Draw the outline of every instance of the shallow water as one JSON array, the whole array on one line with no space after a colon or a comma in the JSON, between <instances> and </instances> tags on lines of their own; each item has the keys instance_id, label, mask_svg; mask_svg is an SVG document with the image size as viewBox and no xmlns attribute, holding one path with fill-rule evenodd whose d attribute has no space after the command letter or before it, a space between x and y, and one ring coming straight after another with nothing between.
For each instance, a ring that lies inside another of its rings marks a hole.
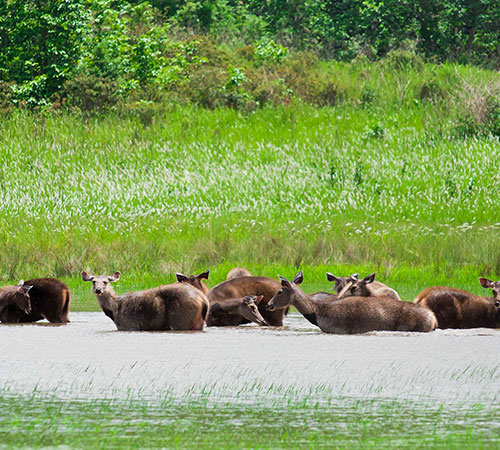
<instances>
[{"instance_id":1,"label":"shallow water","mask_svg":"<svg viewBox=\"0 0 500 450\"><path fill-rule=\"evenodd\" d=\"M408 401L454 405L467 404L498 405L500 398L500 330L482 329L460 330L440 330L430 333L410 333L380 332L361 335L341 336L324 334L297 313L287 316L284 329L252 326L207 328L205 332L117 332L112 322L101 313L73 313L69 325L34 324L24 325L0 325L0 391L17 395L36 392L63 399L86 400L96 398L128 399L138 397L142 399L203 397L212 402L277 405L291 399L323 403L338 398Z\"/></svg>"}]
</instances>

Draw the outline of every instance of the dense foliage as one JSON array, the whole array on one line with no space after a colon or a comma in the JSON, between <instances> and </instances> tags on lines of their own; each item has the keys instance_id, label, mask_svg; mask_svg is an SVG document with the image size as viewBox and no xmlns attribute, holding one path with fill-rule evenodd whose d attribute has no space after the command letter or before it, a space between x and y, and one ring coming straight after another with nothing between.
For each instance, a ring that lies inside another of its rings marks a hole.
<instances>
[{"instance_id":1,"label":"dense foliage","mask_svg":"<svg viewBox=\"0 0 500 450\"><path fill-rule=\"evenodd\" d=\"M383 0L337 0L333 1L305 0L234 1L230 0L187 1L175 0L128 1L96 0L54 0L49 2L10 0L0 0L0 109L7 109L13 105L33 107L47 104L57 106L65 103L86 110L108 107L122 100L163 101L167 97L211 107L222 106L240 107L250 100L257 106L278 99L282 103L296 96L308 102L330 104L339 101L342 96L335 86L335 80L324 80L320 100L310 93L298 92L291 79L296 78L297 66L302 72L325 58L344 60L362 57L375 60L402 49L418 57L474 63L492 67L498 65L500 42L500 4L495 0Z\"/></svg>"}]
</instances>

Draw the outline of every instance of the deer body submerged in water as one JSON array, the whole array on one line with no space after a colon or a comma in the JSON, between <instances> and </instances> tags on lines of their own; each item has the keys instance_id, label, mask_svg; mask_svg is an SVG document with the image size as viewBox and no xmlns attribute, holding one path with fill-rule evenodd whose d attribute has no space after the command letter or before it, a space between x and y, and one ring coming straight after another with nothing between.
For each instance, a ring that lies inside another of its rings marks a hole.
<instances>
[{"instance_id":1,"label":"deer body submerged in water","mask_svg":"<svg viewBox=\"0 0 500 450\"><path fill-rule=\"evenodd\" d=\"M209 303L202 291L187 283L175 283L146 290L127 293L118 297L110 283L120 280L120 272L116 272L110 276L94 276L82 271L82 280L92 282L93 291L103 312L114 322L118 330L126 331L169 330L175 331L184 330L202 330L208 313Z\"/></svg>"},{"instance_id":2,"label":"deer body submerged in water","mask_svg":"<svg viewBox=\"0 0 500 450\"><path fill-rule=\"evenodd\" d=\"M493 297L486 297L478 296L461 289L437 286L426 289L419 294L415 300L415 303L426 307L433 311L437 319L439 328L456 328L460 329L469 328L500 328L500 281L494 282L488 279L480 277L479 281L482 287L487 289L491 288L493 292Z\"/></svg>"},{"instance_id":3,"label":"deer body submerged in water","mask_svg":"<svg viewBox=\"0 0 500 450\"><path fill-rule=\"evenodd\" d=\"M211 304L224 301L228 299L240 299L248 295L261 296L263 297L258 306L259 311L266 323L271 326L283 326L284 309L273 311L266 310L266 305L280 288L280 283L274 279L265 277L247 276L242 276L228 280L217 285L208 291L207 296ZM221 310L220 318L226 322L233 325L248 323L248 319L242 316L231 316L227 313L225 319L221 318L224 314Z\"/></svg>"},{"instance_id":4,"label":"deer body submerged in water","mask_svg":"<svg viewBox=\"0 0 500 450\"><path fill-rule=\"evenodd\" d=\"M369 300L364 297L351 297L333 302L315 301L305 294L297 285L301 283L304 278L300 271L291 282L280 276L281 288L268 304L267 308L272 311L292 305L296 307L303 316L326 333L345 334L354 334L372 331L407 331L426 332L434 330L438 324L434 315L429 309L411 303L398 301L390 298L378 297Z\"/></svg>"},{"instance_id":5,"label":"deer body submerged in water","mask_svg":"<svg viewBox=\"0 0 500 450\"><path fill-rule=\"evenodd\" d=\"M21 314L26 315L31 314L31 300L29 295L29 291L33 286L25 284L23 280L20 280L17 286L12 285L10 286L4 286L0 288L0 322L5 323L18 323L20 322L19 318Z\"/></svg>"},{"instance_id":6,"label":"deer body submerged in water","mask_svg":"<svg viewBox=\"0 0 500 450\"><path fill-rule=\"evenodd\" d=\"M338 282L336 282L334 288L338 293L338 299L350 297L381 297L392 298L401 302L401 298L395 290L382 283L374 280L376 273L373 273L360 280L358 278L358 274L356 273L347 278L347 277L341 278L344 282L339 291L337 287ZM339 280L331 274L327 272L327 279L331 281ZM334 280L330 277L336 278Z\"/></svg>"},{"instance_id":7,"label":"deer body submerged in water","mask_svg":"<svg viewBox=\"0 0 500 450\"><path fill-rule=\"evenodd\" d=\"M207 326L238 326L243 320L247 322L254 322L260 325L268 325L258 309L258 305L265 296L247 295L240 298L234 298L219 296L215 299L210 297L210 309L206 320ZM208 289L202 279L208 279L209 275L209 270L206 271L196 276L187 276L180 273L176 273L178 282L188 284L197 288L207 295Z\"/></svg>"}]
</instances>

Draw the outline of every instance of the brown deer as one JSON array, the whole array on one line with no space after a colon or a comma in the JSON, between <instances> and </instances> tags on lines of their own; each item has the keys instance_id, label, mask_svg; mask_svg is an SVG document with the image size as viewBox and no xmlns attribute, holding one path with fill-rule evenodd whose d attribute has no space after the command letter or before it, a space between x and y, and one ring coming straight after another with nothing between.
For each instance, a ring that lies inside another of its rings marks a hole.
<instances>
[{"instance_id":1,"label":"brown deer","mask_svg":"<svg viewBox=\"0 0 500 450\"><path fill-rule=\"evenodd\" d=\"M237 267L232 269L228 272L226 280L227 279L228 280L245 276L252 276L252 275L247 269L239 267Z\"/></svg>"},{"instance_id":2,"label":"brown deer","mask_svg":"<svg viewBox=\"0 0 500 450\"><path fill-rule=\"evenodd\" d=\"M372 273L363 279L354 278L351 276L349 280L338 294L338 299L341 299L349 297L383 297L392 298L401 302L401 298L395 290L378 281L374 281L376 273Z\"/></svg>"},{"instance_id":3,"label":"brown deer","mask_svg":"<svg viewBox=\"0 0 500 450\"><path fill-rule=\"evenodd\" d=\"M207 270L199 275L191 276L187 276L180 273L176 273L176 277L178 282L182 283L186 283L191 285L199 289L205 294L207 294L209 289L203 281L203 279L208 280L209 276L209 270Z\"/></svg>"},{"instance_id":4,"label":"brown deer","mask_svg":"<svg viewBox=\"0 0 500 450\"><path fill-rule=\"evenodd\" d=\"M352 284L352 282L354 282L358 280L358 273L353 274L348 277L337 277L331 273L327 271L326 276L328 281L333 282L334 282L333 290L338 294L340 293L347 284Z\"/></svg>"},{"instance_id":5,"label":"brown deer","mask_svg":"<svg viewBox=\"0 0 500 450\"><path fill-rule=\"evenodd\" d=\"M66 284L59 280L54 278L37 278L26 281L27 284L34 286L30 291L31 304L32 310L30 314L21 314L19 321L24 323L31 322L35 322L39 320L45 319L52 323L68 323L69 319L68 315L71 301L71 293L69 288Z\"/></svg>"},{"instance_id":6,"label":"brown deer","mask_svg":"<svg viewBox=\"0 0 500 450\"><path fill-rule=\"evenodd\" d=\"M20 280L16 287L15 285L8 286L4 286L0 288L0 322L5 323L20 323L19 319L21 314L28 315L31 313L31 304L29 292L32 286L25 284L23 280Z\"/></svg>"},{"instance_id":7,"label":"brown deer","mask_svg":"<svg viewBox=\"0 0 500 450\"><path fill-rule=\"evenodd\" d=\"M203 330L204 323L208 315L209 303L203 292L187 283L175 283L146 290L127 293L118 297L110 283L120 280L120 272L116 272L110 276L94 276L82 271L82 281L91 281L93 291L104 314L112 319L118 330L131 331L156 330Z\"/></svg>"},{"instance_id":8,"label":"brown deer","mask_svg":"<svg viewBox=\"0 0 500 450\"><path fill-rule=\"evenodd\" d=\"M302 272L298 272L292 282L280 276L281 288L266 306L272 311L294 305L302 315L313 324L319 327L323 332L339 334L353 334L384 330L391 331L405 331L426 332L434 330L437 325L436 317L429 309L411 303L397 301L391 298L383 297L376 297L369 301L362 297L351 297L332 302L316 301L309 298L297 285L301 283L303 278Z\"/></svg>"},{"instance_id":9,"label":"brown deer","mask_svg":"<svg viewBox=\"0 0 500 450\"><path fill-rule=\"evenodd\" d=\"M207 326L235 326L239 325L241 321L241 316L250 322L254 322L262 326L267 324L265 320L260 313L258 306L264 296L254 296L250 295L239 299L226 299L219 301L210 302L210 308L207 320Z\"/></svg>"},{"instance_id":10,"label":"brown deer","mask_svg":"<svg viewBox=\"0 0 500 450\"><path fill-rule=\"evenodd\" d=\"M266 306L269 301L280 288L280 283L274 279L265 277L246 276L231 279L223 282L215 286L208 291L207 297L211 303L224 301L226 299L242 298L248 295L252 295L263 296L263 299L259 302L258 308L262 316L268 325L273 326L282 326L285 310L279 310L271 312L266 310ZM241 316L238 323L242 324L250 322L245 317Z\"/></svg>"},{"instance_id":11,"label":"brown deer","mask_svg":"<svg viewBox=\"0 0 500 450\"><path fill-rule=\"evenodd\" d=\"M316 293L308 294L309 298L315 301L334 301L338 300L338 296L337 295L325 292L314 292Z\"/></svg>"},{"instance_id":12,"label":"brown deer","mask_svg":"<svg viewBox=\"0 0 500 450\"><path fill-rule=\"evenodd\" d=\"M498 307L500 304L500 281L494 282L485 278L480 277L479 282L483 288L491 288L493 293L493 297L486 297L478 296L461 289L437 286L426 289L419 294L415 300L415 303L426 307L433 311L437 319L439 328L456 328L460 329L467 328L500 328L500 311Z\"/></svg>"}]
</instances>

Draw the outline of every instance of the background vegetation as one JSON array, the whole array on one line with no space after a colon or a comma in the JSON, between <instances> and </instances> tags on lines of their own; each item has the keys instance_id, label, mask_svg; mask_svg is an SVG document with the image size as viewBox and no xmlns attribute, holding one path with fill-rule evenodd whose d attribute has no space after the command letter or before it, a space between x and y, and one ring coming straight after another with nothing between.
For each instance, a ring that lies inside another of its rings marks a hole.
<instances>
[{"instance_id":1,"label":"background vegetation","mask_svg":"<svg viewBox=\"0 0 500 450\"><path fill-rule=\"evenodd\" d=\"M380 277L392 283L409 300L428 284L454 284L479 292L475 276L500 273L498 178L500 122L500 77L498 73L500 7L493 1L333 1L157 1L63 0L44 2L0 1L0 186L1 275L4 282L44 275L63 277L77 293L75 308L96 308L89 289L77 279L81 269L99 272L120 269L124 274L123 288L138 288L173 280L173 272L212 269L211 285L224 279L231 265L245 265L255 273L276 276L277 268L289 277L301 266L311 272L309 290L330 289L323 277L326 270L345 272L377 269Z\"/></svg>"},{"instance_id":2,"label":"background vegetation","mask_svg":"<svg viewBox=\"0 0 500 450\"><path fill-rule=\"evenodd\" d=\"M411 51L405 58L419 64L415 55L437 62L451 61L498 68L500 41L500 6L496 0L404 0L332 1L304 0L240 1L220 0L199 1L163 0L141 1L85 0L59 0L48 2L3 0L0 5L0 101L4 108L14 105L32 107L51 105L56 108L66 105L86 110L108 108L119 102L158 102L167 99L207 106L256 107L269 103L282 103L297 97L311 103L332 104L342 99L342 86L338 86L335 79L311 75L311 88L302 85L319 58L348 61L362 57L374 61L402 48Z\"/></svg>"}]
</instances>

